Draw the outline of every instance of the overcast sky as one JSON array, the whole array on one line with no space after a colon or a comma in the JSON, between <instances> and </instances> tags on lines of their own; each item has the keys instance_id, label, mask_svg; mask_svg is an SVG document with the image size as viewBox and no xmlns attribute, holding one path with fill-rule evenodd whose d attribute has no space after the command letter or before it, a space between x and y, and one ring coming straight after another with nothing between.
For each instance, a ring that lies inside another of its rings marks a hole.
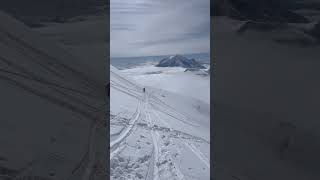
<instances>
[{"instance_id":1,"label":"overcast sky","mask_svg":"<svg viewBox=\"0 0 320 180\"><path fill-rule=\"evenodd\" d=\"M140 56L165 55L190 53L209 52L210 46L210 0L111 0L111 57L117 57Z\"/></svg>"}]
</instances>

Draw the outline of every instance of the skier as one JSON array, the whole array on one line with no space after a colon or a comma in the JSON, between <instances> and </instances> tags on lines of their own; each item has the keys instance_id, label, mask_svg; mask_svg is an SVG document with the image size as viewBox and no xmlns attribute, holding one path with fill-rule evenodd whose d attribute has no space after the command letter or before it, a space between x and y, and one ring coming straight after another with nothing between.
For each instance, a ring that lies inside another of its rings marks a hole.
<instances>
[{"instance_id":1,"label":"skier","mask_svg":"<svg viewBox=\"0 0 320 180\"><path fill-rule=\"evenodd\" d=\"M145 88L143 88L143 92L145 92Z\"/></svg>"}]
</instances>

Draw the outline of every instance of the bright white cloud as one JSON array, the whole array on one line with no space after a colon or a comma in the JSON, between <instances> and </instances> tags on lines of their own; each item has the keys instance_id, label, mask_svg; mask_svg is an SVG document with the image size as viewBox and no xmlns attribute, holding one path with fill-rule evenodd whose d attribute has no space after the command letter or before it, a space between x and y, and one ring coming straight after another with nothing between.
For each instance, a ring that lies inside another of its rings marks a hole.
<instances>
[{"instance_id":1,"label":"bright white cloud","mask_svg":"<svg viewBox=\"0 0 320 180\"><path fill-rule=\"evenodd\" d=\"M210 0L121 0L111 0L111 57L161 55L181 53L188 53L209 52L210 46Z\"/></svg>"}]
</instances>

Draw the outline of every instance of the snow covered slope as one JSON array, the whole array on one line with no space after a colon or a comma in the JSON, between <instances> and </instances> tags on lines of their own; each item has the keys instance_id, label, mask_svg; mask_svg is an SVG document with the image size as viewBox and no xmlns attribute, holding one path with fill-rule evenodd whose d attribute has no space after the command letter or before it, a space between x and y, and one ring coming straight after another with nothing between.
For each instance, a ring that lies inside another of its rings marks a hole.
<instances>
[{"instance_id":1,"label":"snow covered slope","mask_svg":"<svg viewBox=\"0 0 320 180\"><path fill-rule=\"evenodd\" d=\"M185 72L186 70L185 68L177 67L157 67L150 65L145 65L147 66L142 66L134 68L121 70L122 73L131 78L136 82L142 85L152 87L158 87L164 90L196 99L208 104L209 107L210 101L210 77L201 75L201 72L193 72L189 71Z\"/></svg>"},{"instance_id":2,"label":"snow covered slope","mask_svg":"<svg viewBox=\"0 0 320 180\"><path fill-rule=\"evenodd\" d=\"M213 122L213 132L215 136L212 140L214 147L214 164L216 169L213 174L218 179L232 179L232 176L242 179L276 180L289 179L315 179L319 179L318 164L320 160L319 149L320 151L319 130L320 126L319 119L319 112L320 98L319 94L320 86L318 82L320 64L319 60L320 50L319 46L301 47L299 46L277 43L271 37L284 35L284 33L277 34L277 30L264 32L250 31L240 35L236 31L242 22L223 17L214 17L212 27L214 35L213 51L217 64L215 86L215 118Z\"/></svg>"},{"instance_id":3,"label":"snow covered slope","mask_svg":"<svg viewBox=\"0 0 320 180\"><path fill-rule=\"evenodd\" d=\"M89 71L87 64L81 63L71 54L56 43L45 38L4 13L0 12L0 62L0 106L1 110L0 131L0 177L22 179L32 176L41 179L90 179L106 179L106 161L107 153L105 139L105 101L106 93L104 89L105 82L100 79L98 75ZM98 174L94 166L101 170ZM94 63L92 60L86 63Z\"/></svg>"},{"instance_id":4,"label":"snow covered slope","mask_svg":"<svg viewBox=\"0 0 320 180\"><path fill-rule=\"evenodd\" d=\"M210 141L210 125L209 116L210 112L208 104L199 101L189 97L166 91L150 87L146 87L146 93L143 92L143 87L111 66L110 77L111 84L110 115L110 123L111 127L110 138L110 171L111 179L198 179L209 179Z\"/></svg>"}]
</instances>

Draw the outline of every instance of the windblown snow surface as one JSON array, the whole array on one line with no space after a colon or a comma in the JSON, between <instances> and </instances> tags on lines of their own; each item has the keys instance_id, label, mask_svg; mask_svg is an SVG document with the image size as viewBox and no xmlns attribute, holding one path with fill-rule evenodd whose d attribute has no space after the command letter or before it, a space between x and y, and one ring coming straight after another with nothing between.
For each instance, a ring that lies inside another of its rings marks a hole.
<instances>
[{"instance_id":1,"label":"windblown snow surface","mask_svg":"<svg viewBox=\"0 0 320 180\"><path fill-rule=\"evenodd\" d=\"M313 180L318 180L320 176L319 169L320 153L319 132L319 109L320 101L319 92L320 88L319 83L319 46L301 46L291 42L302 37L296 34L294 28L288 28L284 30L274 30L265 32L249 29L239 34L237 31L243 22L225 17L215 17L211 24L214 35L214 54L217 64L215 79L214 113L213 130L214 137L212 141L214 149L213 164L214 169L213 178L227 180L231 179L250 180L300 180L304 179ZM290 39L290 43L280 43L274 39Z\"/></svg>"},{"instance_id":2,"label":"windblown snow surface","mask_svg":"<svg viewBox=\"0 0 320 180\"><path fill-rule=\"evenodd\" d=\"M155 67L143 68L147 71L137 68L120 71L111 65L110 70L111 93L110 106L110 172L111 179L168 179L172 180L177 179L209 179L210 173L210 115L209 103L186 95L186 94L165 90L155 84L148 84L153 86L148 86L147 78L159 79L158 84L164 84L160 77L160 74L167 78L166 81L174 84L179 82L168 76L170 68L164 68L165 72L161 72ZM184 72L187 77L189 72L178 71L177 68L171 68L171 73L176 72L178 76L176 78ZM209 77L202 77L207 79L209 85ZM143 94L143 87L147 89ZM157 78L153 75L159 74ZM192 84L191 80L188 84Z\"/></svg>"},{"instance_id":3,"label":"windblown snow surface","mask_svg":"<svg viewBox=\"0 0 320 180\"><path fill-rule=\"evenodd\" d=\"M0 107L1 111L0 128L0 179L68 179L72 180L87 179L106 179L108 175L106 166L107 154L105 115L106 104L105 100L106 96L105 87L106 81L98 71L92 71L91 64L100 65L105 61L102 55L96 56L89 61L78 57L55 41L34 31L12 17L0 11L0 63ZM88 53L93 51L87 49Z\"/></svg>"}]
</instances>

